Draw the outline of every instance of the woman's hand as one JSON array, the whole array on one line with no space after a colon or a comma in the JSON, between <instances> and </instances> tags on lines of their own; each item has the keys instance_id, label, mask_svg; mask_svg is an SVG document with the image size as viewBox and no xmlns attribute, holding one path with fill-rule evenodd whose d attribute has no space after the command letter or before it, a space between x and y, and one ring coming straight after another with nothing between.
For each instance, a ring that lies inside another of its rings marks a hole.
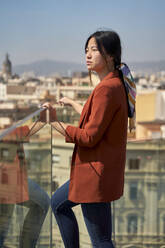
<instances>
[{"instance_id":1,"label":"woman's hand","mask_svg":"<svg viewBox=\"0 0 165 248\"><path fill-rule=\"evenodd\" d=\"M57 121L56 110L56 109L52 107L52 106L49 102L45 102L47 103L42 104L42 107L46 109L44 110L40 113L40 121L43 122L47 122L46 119L46 111L48 108L49 112L49 122L53 122Z\"/></svg>"},{"instance_id":2,"label":"woman's hand","mask_svg":"<svg viewBox=\"0 0 165 248\"><path fill-rule=\"evenodd\" d=\"M42 108L51 109L53 108L51 104L49 103L51 102L46 102L41 105Z\"/></svg>"},{"instance_id":3,"label":"woman's hand","mask_svg":"<svg viewBox=\"0 0 165 248\"><path fill-rule=\"evenodd\" d=\"M66 105L71 106L75 109L76 113L77 111L80 115L81 113L83 108L84 107L75 101L69 98L65 97L64 97L60 99L58 103L62 105L68 106Z\"/></svg>"},{"instance_id":4,"label":"woman's hand","mask_svg":"<svg viewBox=\"0 0 165 248\"><path fill-rule=\"evenodd\" d=\"M60 99L58 103L62 105L68 105L72 106L72 104L73 100L67 97L64 97Z\"/></svg>"}]
</instances>

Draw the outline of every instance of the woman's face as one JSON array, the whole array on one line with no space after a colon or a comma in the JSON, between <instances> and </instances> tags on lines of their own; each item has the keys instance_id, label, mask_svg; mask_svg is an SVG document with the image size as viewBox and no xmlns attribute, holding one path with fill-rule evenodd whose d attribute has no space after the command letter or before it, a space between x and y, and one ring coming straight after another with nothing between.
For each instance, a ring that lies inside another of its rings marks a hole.
<instances>
[{"instance_id":1,"label":"woman's face","mask_svg":"<svg viewBox=\"0 0 165 248\"><path fill-rule=\"evenodd\" d=\"M104 58L103 57L99 51L97 45L96 41L94 37L92 37L89 41L86 50L86 62L88 70L94 71L98 73L101 73L107 69L107 65Z\"/></svg>"}]
</instances>

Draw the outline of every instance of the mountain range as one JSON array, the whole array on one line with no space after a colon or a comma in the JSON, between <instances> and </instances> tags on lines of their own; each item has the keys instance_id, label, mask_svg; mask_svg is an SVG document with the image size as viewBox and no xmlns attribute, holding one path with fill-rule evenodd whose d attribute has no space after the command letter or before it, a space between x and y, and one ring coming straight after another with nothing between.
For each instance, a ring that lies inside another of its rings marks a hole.
<instances>
[{"instance_id":1,"label":"mountain range","mask_svg":"<svg viewBox=\"0 0 165 248\"><path fill-rule=\"evenodd\" d=\"M38 61L28 64L17 65L13 66L13 72L20 75L24 73L33 73L37 76L42 76L59 75L57 74L71 76L72 72L79 71L84 71L86 70L86 66L82 64L71 62L65 62L50 60L40 60L42 61Z\"/></svg>"},{"instance_id":2,"label":"mountain range","mask_svg":"<svg viewBox=\"0 0 165 248\"><path fill-rule=\"evenodd\" d=\"M73 72L80 71L87 71L85 64L81 64L72 62L64 62L52 60L40 60L42 61L37 61L32 63L13 66L13 72L20 75L24 73L31 73L37 76L45 76L56 75L71 76ZM154 73L162 71L165 71L165 59L161 61L140 62L129 62L128 64L131 70L136 72L143 73Z\"/></svg>"}]
</instances>

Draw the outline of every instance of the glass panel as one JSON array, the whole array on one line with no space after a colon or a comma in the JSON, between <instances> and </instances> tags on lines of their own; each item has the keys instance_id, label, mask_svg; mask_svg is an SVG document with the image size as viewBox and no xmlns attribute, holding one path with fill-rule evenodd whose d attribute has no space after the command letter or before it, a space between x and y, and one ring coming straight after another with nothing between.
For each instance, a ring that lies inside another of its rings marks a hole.
<instances>
[{"instance_id":1,"label":"glass panel","mask_svg":"<svg viewBox=\"0 0 165 248\"><path fill-rule=\"evenodd\" d=\"M127 149L127 157L125 175L125 180L124 195L118 200L112 203L113 223L113 240L116 248L161 248L165 247L165 182L165 140L161 139L155 139L153 140L146 140L142 141L128 142ZM73 144L65 143L64 138L57 131L53 130L53 145L52 154L54 191L65 182L69 179L71 158L73 149ZM78 220L80 235L80 247L87 248L92 246L84 222L80 206L77 206L73 208ZM53 243L58 247L63 247L63 243L61 237L55 218L53 216ZM70 120L70 124L76 125L78 123Z\"/></svg>"},{"instance_id":2,"label":"glass panel","mask_svg":"<svg viewBox=\"0 0 165 248\"><path fill-rule=\"evenodd\" d=\"M69 180L70 169L70 165L73 148L74 144L65 143L65 141L64 136L63 136L53 128L52 133L52 179L54 187L52 187L53 194L62 184L63 184L68 180ZM71 107L61 107L57 106L57 113L58 119L66 123L74 124L75 117L74 112ZM64 246L58 226L55 219L53 214L52 221L52 228L53 226L52 233L53 233L52 238L52 244L56 246L55 247L59 248L63 248ZM73 211L80 211L79 207L75 207Z\"/></svg>"},{"instance_id":3,"label":"glass panel","mask_svg":"<svg viewBox=\"0 0 165 248\"><path fill-rule=\"evenodd\" d=\"M18 125L8 133L5 131L0 133L0 247L22 247L26 248L39 247L50 247L51 235L51 214L50 207L51 185L51 127L40 122L36 122L36 126L34 120L39 118L37 116L33 116L25 122L21 122L21 125Z\"/></svg>"},{"instance_id":4,"label":"glass panel","mask_svg":"<svg viewBox=\"0 0 165 248\"><path fill-rule=\"evenodd\" d=\"M115 202L114 214L115 224L115 243L118 248L124 248L128 247L137 248L141 247L146 248L161 248L165 247L165 171L165 140L161 139L152 140L129 142L127 146L127 158L125 178L125 185L124 196L119 200ZM130 167L130 161L138 161L139 166Z\"/></svg>"}]
</instances>

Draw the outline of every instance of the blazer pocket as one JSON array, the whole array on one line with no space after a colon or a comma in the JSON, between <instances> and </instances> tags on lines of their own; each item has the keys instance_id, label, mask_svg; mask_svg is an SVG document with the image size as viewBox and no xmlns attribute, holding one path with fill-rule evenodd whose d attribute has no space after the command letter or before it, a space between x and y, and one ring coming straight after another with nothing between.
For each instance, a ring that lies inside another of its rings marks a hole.
<instances>
[{"instance_id":1,"label":"blazer pocket","mask_svg":"<svg viewBox=\"0 0 165 248\"><path fill-rule=\"evenodd\" d=\"M104 167L104 165L99 162L89 162L90 167L93 169L97 176L101 177L103 173Z\"/></svg>"}]
</instances>

